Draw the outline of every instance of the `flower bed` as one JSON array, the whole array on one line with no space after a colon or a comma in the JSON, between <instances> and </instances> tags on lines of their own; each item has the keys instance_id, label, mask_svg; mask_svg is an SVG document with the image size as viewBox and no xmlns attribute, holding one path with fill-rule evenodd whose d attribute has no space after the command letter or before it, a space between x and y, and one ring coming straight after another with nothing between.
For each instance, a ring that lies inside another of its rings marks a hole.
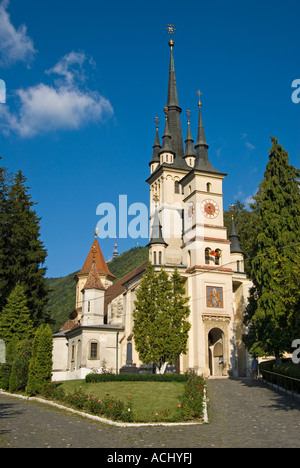
<instances>
[{"instance_id":1,"label":"flower bed","mask_svg":"<svg viewBox=\"0 0 300 468\"><path fill-rule=\"evenodd\" d=\"M95 383L87 383L82 380L82 386L78 387L79 382L51 383L43 388L40 393L43 398L59 401L65 405L80 411L107 418L115 421L149 423L199 421L203 416L203 401L205 393L205 382L202 378L195 375L186 375L183 382L161 382L157 384L153 382L123 382L118 383L110 382Z\"/></svg>"}]
</instances>

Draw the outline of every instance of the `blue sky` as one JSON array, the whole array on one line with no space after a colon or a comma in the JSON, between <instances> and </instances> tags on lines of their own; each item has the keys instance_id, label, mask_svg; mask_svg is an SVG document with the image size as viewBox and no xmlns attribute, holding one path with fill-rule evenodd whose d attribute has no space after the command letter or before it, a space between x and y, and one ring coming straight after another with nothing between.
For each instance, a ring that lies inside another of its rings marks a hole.
<instances>
[{"instance_id":1,"label":"blue sky","mask_svg":"<svg viewBox=\"0 0 300 468\"><path fill-rule=\"evenodd\" d=\"M219 170L228 174L224 182L224 209L238 199L246 203L255 192L262 178L267 161L271 135L276 137L290 155L290 162L299 168L300 140L300 104L292 102L292 82L300 78L299 41L299 0L246 1L154 0L148 2L137 0L106 2L99 0L1 0L0 5L0 78L6 82L6 104L0 104L0 141L3 163L12 173L21 168L25 176L41 222L41 237L48 252L47 277L63 276L81 268L94 237L94 229L99 219L95 208L104 201L118 206L119 195L126 194L129 203L149 203L148 177L155 132L154 117L164 118L163 109L166 104L169 60L168 37L164 28L171 22L176 28L174 57L184 139L186 135L186 111L190 108L192 135L196 140L198 108L196 90L202 89L203 118L211 163ZM118 240L119 253L137 245L146 245L147 239L128 239ZM112 257L114 239L99 239L106 260ZM160 124L160 138L164 130Z\"/></svg>"}]
</instances>

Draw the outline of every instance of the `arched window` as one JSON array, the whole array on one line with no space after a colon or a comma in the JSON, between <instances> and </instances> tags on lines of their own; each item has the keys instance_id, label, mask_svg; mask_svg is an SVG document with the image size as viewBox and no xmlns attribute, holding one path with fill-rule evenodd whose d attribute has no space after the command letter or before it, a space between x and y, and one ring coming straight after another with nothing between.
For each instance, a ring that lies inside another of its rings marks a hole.
<instances>
[{"instance_id":1,"label":"arched window","mask_svg":"<svg viewBox=\"0 0 300 468\"><path fill-rule=\"evenodd\" d=\"M190 267L191 265L191 253L190 249L187 253L187 266Z\"/></svg>"},{"instance_id":2,"label":"arched window","mask_svg":"<svg viewBox=\"0 0 300 468\"><path fill-rule=\"evenodd\" d=\"M159 263L161 266L162 262L162 253L163 252L159 251Z\"/></svg>"},{"instance_id":3,"label":"arched window","mask_svg":"<svg viewBox=\"0 0 300 468\"><path fill-rule=\"evenodd\" d=\"M157 257L156 250L153 254L153 264L156 265L157 263Z\"/></svg>"},{"instance_id":4,"label":"arched window","mask_svg":"<svg viewBox=\"0 0 300 468\"><path fill-rule=\"evenodd\" d=\"M220 249L216 249L215 262L216 265L220 265L221 251Z\"/></svg>"},{"instance_id":5,"label":"arched window","mask_svg":"<svg viewBox=\"0 0 300 468\"><path fill-rule=\"evenodd\" d=\"M91 343L90 341L89 358L92 359L98 359L99 357L99 349L98 342L94 341L93 341Z\"/></svg>"},{"instance_id":6,"label":"arched window","mask_svg":"<svg viewBox=\"0 0 300 468\"><path fill-rule=\"evenodd\" d=\"M175 189L175 194L179 194L180 192L179 182L177 181L175 181L175 187L174 185Z\"/></svg>"},{"instance_id":7,"label":"arched window","mask_svg":"<svg viewBox=\"0 0 300 468\"><path fill-rule=\"evenodd\" d=\"M206 186L207 192L211 192L211 183L207 183Z\"/></svg>"},{"instance_id":8,"label":"arched window","mask_svg":"<svg viewBox=\"0 0 300 468\"><path fill-rule=\"evenodd\" d=\"M205 251L205 264L209 264L210 262L210 255L209 255L211 250L210 248L206 248Z\"/></svg>"}]
</instances>

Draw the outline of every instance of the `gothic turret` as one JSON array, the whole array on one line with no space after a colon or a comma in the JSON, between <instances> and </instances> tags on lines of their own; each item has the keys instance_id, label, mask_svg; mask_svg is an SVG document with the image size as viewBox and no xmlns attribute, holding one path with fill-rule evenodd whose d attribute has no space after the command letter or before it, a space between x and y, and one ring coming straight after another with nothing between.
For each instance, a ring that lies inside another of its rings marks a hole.
<instances>
[{"instance_id":1,"label":"gothic turret","mask_svg":"<svg viewBox=\"0 0 300 468\"><path fill-rule=\"evenodd\" d=\"M206 141L204 129L201 109L202 105L200 101L200 96L199 99L199 104L198 102L199 110L198 129L197 140L195 145L196 155L196 159L194 168L201 171L220 174L220 172L215 169L212 165L209 160L208 153L208 149L209 147ZM201 94L199 91L199 96Z\"/></svg>"}]
</instances>

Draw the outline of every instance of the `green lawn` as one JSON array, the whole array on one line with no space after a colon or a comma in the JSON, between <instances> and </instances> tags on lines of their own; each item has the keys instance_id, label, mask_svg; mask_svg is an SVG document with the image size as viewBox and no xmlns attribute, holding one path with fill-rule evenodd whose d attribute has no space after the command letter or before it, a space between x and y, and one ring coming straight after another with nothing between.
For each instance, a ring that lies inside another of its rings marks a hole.
<instances>
[{"instance_id":1,"label":"green lawn","mask_svg":"<svg viewBox=\"0 0 300 468\"><path fill-rule=\"evenodd\" d=\"M184 383L178 382L108 382L88 383L84 380L78 380L74 381L64 381L61 384L67 394L77 393L81 385L84 394L95 396L101 400L108 395L112 396L126 402L130 399L132 406L133 417L135 422L145 422L174 421L178 420L180 412L178 406L180 403L180 398L184 391Z\"/></svg>"}]
</instances>

